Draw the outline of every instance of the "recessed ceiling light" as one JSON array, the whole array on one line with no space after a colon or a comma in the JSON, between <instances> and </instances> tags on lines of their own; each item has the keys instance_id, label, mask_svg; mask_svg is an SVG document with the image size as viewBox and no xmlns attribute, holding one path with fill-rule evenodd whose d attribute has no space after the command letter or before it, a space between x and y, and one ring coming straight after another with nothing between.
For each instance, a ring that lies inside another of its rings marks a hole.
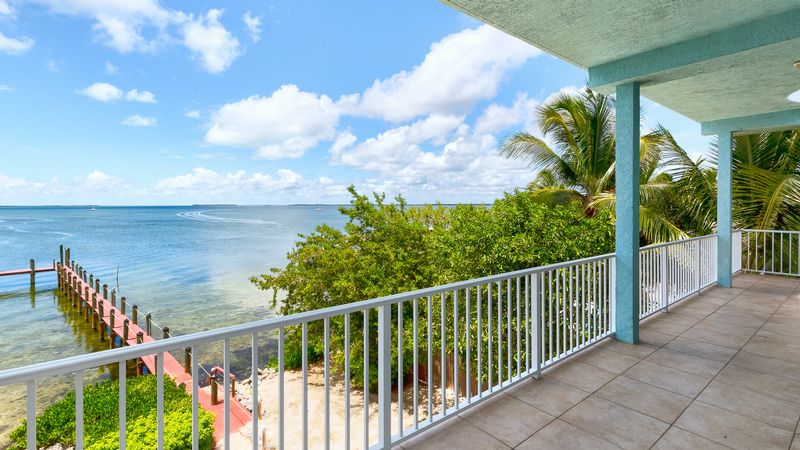
<instances>
[{"instance_id":1,"label":"recessed ceiling light","mask_svg":"<svg viewBox=\"0 0 800 450\"><path fill-rule=\"evenodd\" d=\"M789 101L796 102L800 103L800 90L799 90L790 94L787 98Z\"/></svg>"}]
</instances>

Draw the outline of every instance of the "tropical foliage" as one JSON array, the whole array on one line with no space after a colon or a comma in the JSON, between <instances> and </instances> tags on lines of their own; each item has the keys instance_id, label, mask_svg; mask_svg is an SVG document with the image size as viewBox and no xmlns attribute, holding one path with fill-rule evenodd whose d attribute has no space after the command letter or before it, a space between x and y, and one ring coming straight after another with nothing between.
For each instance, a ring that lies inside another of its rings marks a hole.
<instances>
[{"instance_id":1,"label":"tropical foliage","mask_svg":"<svg viewBox=\"0 0 800 450\"><path fill-rule=\"evenodd\" d=\"M119 385L117 381L110 380L98 384L86 386L84 390L84 447L88 450L110 450L119 448L119 420L118 415ZM127 448L141 450L156 448L157 444L156 396L157 380L153 374L127 380ZM172 379L164 377L165 449L180 450L191 448L192 438L192 428L191 397L183 388L176 385ZM36 425L37 448L46 448L56 444L73 447L75 443L75 392L70 392L61 400L49 406L37 416ZM199 438L200 449L212 449L214 416L201 408L199 420L200 427ZM11 449L26 449L26 420L11 433Z\"/></svg>"},{"instance_id":2,"label":"tropical foliage","mask_svg":"<svg viewBox=\"0 0 800 450\"><path fill-rule=\"evenodd\" d=\"M615 186L615 127L614 104L611 98L587 89L578 94L562 93L537 109L537 117L542 138L526 132L517 133L508 140L503 152L507 157L524 159L540 172L529 187L536 197L549 204L561 204L576 198L582 201L589 216L600 210L614 211L616 205ZM692 160L665 127L659 126L642 135L640 142L640 228L641 236L648 242L671 240L687 236L713 233L716 227L716 148L712 149L711 159ZM741 228L798 229L800 214L797 206L800 202L800 132L796 131L774 132L736 137L734 144L733 171L734 223Z\"/></svg>"},{"instance_id":3,"label":"tropical foliage","mask_svg":"<svg viewBox=\"0 0 800 450\"><path fill-rule=\"evenodd\" d=\"M609 215L602 211L588 218L579 203L551 207L540 202L528 191L507 194L490 206L473 205L409 207L401 196L389 203L383 196L375 195L372 200L351 188L351 205L340 210L349 220L342 231L322 224L312 234L300 237L285 269L273 268L269 273L251 279L259 288L271 292L273 305L283 314L290 314L429 287L456 281L610 252L613 247L614 228ZM360 384L363 371L363 314L357 313L350 316L351 367L354 384ZM299 367L302 358L300 329L286 328L285 364L289 367ZM340 317L330 320L332 360L343 367L344 320ZM309 326L309 360L318 357L323 351L322 322L312 322ZM405 332L404 353L405 371L411 367L413 336L410 329ZM377 349L377 324L373 311L369 325L370 348ZM377 354L372 350L370 357L372 383L377 382ZM433 338L441 340L438 313L432 320ZM413 315L412 304L406 304L401 311L409 324ZM425 329L427 317L419 313L419 327ZM445 337L448 348L452 348L452 335ZM392 324L396 323L397 308L393 308ZM424 347L427 337L422 335L420 345ZM445 306L451 311L452 301Z\"/></svg>"}]
</instances>

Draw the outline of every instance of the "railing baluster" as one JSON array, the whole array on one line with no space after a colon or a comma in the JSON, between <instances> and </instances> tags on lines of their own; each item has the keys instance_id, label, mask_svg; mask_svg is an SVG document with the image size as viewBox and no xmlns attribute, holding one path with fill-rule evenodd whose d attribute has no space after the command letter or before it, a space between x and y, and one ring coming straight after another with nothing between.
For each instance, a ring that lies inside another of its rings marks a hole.
<instances>
[{"instance_id":1,"label":"railing baluster","mask_svg":"<svg viewBox=\"0 0 800 450\"><path fill-rule=\"evenodd\" d=\"M126 450L126 434L127 430L126 419L126 403L127 399L126 390L127 364L126 360L121 360L119 363L119 404L118 408L119 414L119 446L120 450Z\"/></svg>"},{"instance_id":2,"label":"railing baluster","mask_svg":"<svg viewBox=\"0 0 800 450\"><path fill-rule=\"evenodd\" d=\"M427 301L427 380L427 384L426 388L427 392L427 418L430 424L433 420L433 403L432 399L433 383L433 378L432 374L433 370L432 335L432 296L428 294Z\"/></svg>"},{"instance_id":3,"label":"railing baluster","mask_svg":"<svg viewBox=\"0 0 800 450\"><path fill-rule=\"evenodd\" d=\"M302 381L303 379L302 388L302 449L308 449L308 436L309 432L308 423L308 322L303 322L302 325Z\"/></svg>"},{"instance_id":4,"label":"railing baluster","mask_svg":"<svg viewBox=\"0 0 800 450\"><path fill-rule=\"evenodd\" d=\"M76 427L75 450L83 450L84 446L84 377L83 370L78 370L75 374L75 393L76 415Z\"/></svg>"},{"instance_id":5,"label":"railing baluster","mask_svg":"<svg viewBox=\"0 0 800 450\"><path fill-rule=\"evenodd\" d=\"M191 364L192 386L192 450L199 450L199 406L198 402L199 394L199 349L195 346L191 346Z\"/></svg>"},{"instance_id":6,"label":"railing baluster","mask_svg":"<svg viewBox=\"0 0 800 450\"><path fill-rule=\"evenodd\" d=\"M454 319L453 326L454 330L453 332L454 336L453 351L453 380L454 404L455 408L459 408L459 396L458 373L458 366L459 362L458 353L458 336L459 338L458 329L458 290L453 290L453 315Z\"/></svg>"},{"instance_id":7,"label":"railing baluster","mask_svg":"<svg viewBox=\"0 0 800 450\"><path fill-rule=\"evenodd\" d=\"M391 305L382 305L378 309L378 397L379 434L378 447L382 449L390 449L391 441L391 344L392 340L391 335Z\"/></svg>"},{"instance_id":8,"label":"railing baluster","mask_svg":"<svg viewBox=\"0 0 800 450\"><path fill-rule=\"evenodd\" d=\"M231 401L230 378L231 369L230 366L230 346L229 339L225 339L223 343L223 367L224 371L223 375L224 399L223 410L224 426L224 450L230 450L230 405Z\"/></svg>"},{"instance_id":9,"label":"railing baluster","mask_svg":"<svg viewBox=\"0 0 800 450\"><path fill-rule=\"evenodd\" d=\"M471 287L467 287L465 290L465 328L464 326L465 334L466 356L466 400L468 404L472 402L471 379L471 366L472 366L470 337L471 335L471 322L470 318L471 302Z\"/></svg>"},{"instance_id":10,"label":"railing baluster","mask_svg":"<svg viewBox=\"0 0 800 450\"><path fill-rule=\"evenodd\" d=\"M258 388L259 390L259 360L258 337L257 333L253 333L251 337L251 362L252 372L251 376L252 394L252 431L251 438L253 450L260 450L259 441L259 424L260 404Z\"/></svg>"},{"instance_id":11,"label":"railing baluster","mask_svg":"<svg viewBox=\"0 0 800 450\"><path fill-rule=\"evenodd\" d=\"M285 412L284 408L285 404L284 368L285 348L284 349L285 335L284 328L280 327L278 330L278 380L279 390L278 397L279 405L278 409L279 427L279 442L278 446L279 450L283 450L285 445Z\"/></svg>"},{"instance_id":12,"label":"railing baluster","mask_svg":"<svg viewBox=\"0 0 800 450\"><path fill-rule=\"evenodd\" d=\"M363 449L369 449L369 381L369 309L364 309L363 328L363 383L363 416L364 424Z\"/></svg>"},{"instance_id":13,"label":"railing baluster","mask_svg":"<svg viewBox=\"0 0 800 450\"><path fill-rule=\"evenodd\" d=\"M31 380L27 382L27 413L26 426L27 450L34 450L38 448L37 444L36 423L36 380Z\"/></svg>"},{"instance_id":14,"label":"railing baluster","mask_svg":"<svg viewBox=\"0 0 800 450\"><path fill-rule=\"evenodd\" d=\"M403 355L404 347L403 343L404 339L403 332L403 302L399 301L397 304L397 344L398 360L397 383L398 386L397 391L398 392L397 399L398 399L397 416L398 431L401 437L403 434L403 378L404 374L403 367Z\"/></svg>"},{"instance_id":15,"label":"railing baluster","mask_svg":"<svg viewBox=\"0 0 800 450\"><path fill-rule=\"evenodd\" d=\"M490 393L493 389L493 376L492 363L494 358L493 351L492 312L493 301L492 294L492 284L490 281L487 285L487 339L488 343L487 354L487 365L488 387Z\"/></svg>"},{"instance_id":16,"label":"railing baluster","mask_svg":"<svg viewBox=\"0 0 800 450\"><path fill-rule=\"evenodd\" d=\"M418 298L414 298L412 306L413 310L413 378L413 420L414 430L418 429L418 410L419 406L418 404L419 386L418 379L419 379L418 368Z\"/></svg>"},{"instance_id":17,"label":"railing baluster","mask_svg":"<svg viewBox=\"0 0 800 450\"><path fill-rule=\"evenodd\" d=\"M476 335L477 357L477 394L479 398L483 396L483 391L482 374L483 376L482 361L483 335L482 318L482 298L481 285L479 284L476 288L476 304L477 324Z\"/></svg>"},{"instance_id":18,"label":"railing baluster","mask_svg":"<svg viewBox=\"0 0 800 450\"><path fill-rule=\"evenodd\" d=\"M164 352L158 354L156 360L157 394L157 446L158 450L164 450Z\"/></svg>"},{"instance_id":19,"label":"railing baluster","mask_svg":"<svg viewBox=\"0 0 800 450\"><path fill-rule=\"evenodd\" d=\"M350 448L350 419L351 415L350 400L351 391L350 380L351 373L350 346L350 313L345 313L344 318L344 382L345 386L344 409L345 417L344 434L345 438L344 447L347 450Z\"/></svg>"},{"instance_id":20,"label":"railing baluster","mask_svg":"<svg viewBox=\"0 0 800 450\"><path fill-rule=\"evenodd\" d=\"M443 292L440 296L440 339L441 343L440 354L440 374L441 396L441 412L442 416L446 415L447 405L446 380L446 350L445 313L445 295Z\"/></svg>"},{"instance_id":21,"label":"railing baluster","mask_svg":"<svg viewBox=\"0 0 800 450\"><path fill-rule=\"evenodd\" d=\"M512 339L512 326L511 319L512 315L511 298L512 295L511 282L510 278L506 280L506 297L507 321L506 344L507 368L507 376L506 383L510 382L512 377L512 354L513 350L512 348L513 344Z\"/></svg>"},{"instance_id":22,"label":"railing baluster","mask_svg":"<svg viewBox=\"0 0 800 450\"><path fill-rule=\"evenodd\" d=\"M324 366L324 446L326 450L330 448L330 337L330 318L325 316L324 323L324 350L323 350Z\"/></svg>"}]
</instances>

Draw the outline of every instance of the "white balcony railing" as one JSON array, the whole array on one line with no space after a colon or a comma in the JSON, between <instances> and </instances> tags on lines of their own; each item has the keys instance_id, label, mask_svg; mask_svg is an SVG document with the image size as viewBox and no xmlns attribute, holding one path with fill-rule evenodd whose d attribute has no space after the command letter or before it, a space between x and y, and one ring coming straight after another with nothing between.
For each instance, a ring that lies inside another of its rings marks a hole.
<instances>
[{"instance_id":1,"label":"white balcony railing","mask_svg":"<svg viewBox=\"0 0 800 450\"><path fill-rule=\"evenodd\" d=\"M82 391L84 371L155 354L160 363L164 352L191 348L193 383L193 449L198 447L198 360L205 345L222 342L225 371L230 372L230 340L242 337L250 338L253 367L258 365L258 336L276 336L278 352L278 395L260 400L274 404L278 416L267 433L268 445L280 448L310 447L386 448L468 408L590 346L614 333L615 257L611 254L534 268L286 316L0 371L0 385L28 384L28 448L35 448L36 383L53 376L74 375L76 394ZM640 252L641 317L650 316L716 282L716 235L644 247ZM285 341L292 332L302 340L301 413L289 419L302 424L300 433L285 432L287 396L285 373ZM309 417L309 335L321 337L325 347L320 363L324 368L324 414ZM364 336L363 359L377 361L377 403L370 401L370 371L366 363L363 373L351 373L352 340ZM125 448L126 364L120 364L120 448ZM333 372L342 373L344 408L333 412L331 400ZM76 448L83 448L83 408L82 395L76 395ZM252 414L252 449L262 449L259 422L259 414ZM223 393L226 429L229 433L230 387L226 381ZM334 359L344 363L332 368L331 335L344 339ZM331 415L344 416L343 432L331 434ZM363 394L363 410L351 408L351 395ZM164 418L158 418L158 442L163 444ZM163 411L163 383L158 384L159 411ZM363 390L353 390L354 376L362 377ZM230 435L226 433L221 445L230 449ZM258 376L252 377L253 392L258 393ZM371 420L371 409L377 408L377 421ZM392 395L393 388L411 395ZM252 404L260 404L256 394Z\"/></svg>"},{"instance_id":2,"label":"white balcony railing","mask_svg":"<svg viewBox=\"0 0 800 450\"><path fill-rule=\"evenodd\" d=\"M741 238L740 242L741 252L742 270L750 272L757 272L767 274L771 274L795 276L800 276L800 231L756 230L745 229L741 231Z\"/></svg>"}]
</instances>

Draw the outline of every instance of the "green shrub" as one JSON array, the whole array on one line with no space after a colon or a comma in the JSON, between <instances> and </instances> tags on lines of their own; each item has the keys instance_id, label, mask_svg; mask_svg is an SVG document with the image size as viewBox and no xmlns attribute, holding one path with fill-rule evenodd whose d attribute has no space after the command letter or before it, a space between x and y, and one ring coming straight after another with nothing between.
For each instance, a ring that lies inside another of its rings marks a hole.
<instances>
[{"instance_id":1,"label":"green shrub","mask_svg":"<svg viewBox=\"0 0 800 450\"><path fill-rule=\"evenodd\" d=\"M117 450L119 435L118 429L119 385L114 379L94 385L86 386L84 390L84 442L86 450ZM129 379L126 384L127 392L126 416L127 420L127 448L137 450L156 448L157 438L157 379L153 374ZM172 379L164 377L165 449L176 450L191 449L191 397L183 388L176 385ZM71 391L61 400L45 409L37 418L37 447L42 448L58 443L68 446L75 445L75 394ZM200 415L200 449L212 448L214 416L201 408ZM11 449L26 449L26 420L11 433Z\"/></svg>"},{"instance_id":2,"label":"green shrub","mask_svg":"<svg viewBox=\"0 0 800 450\"><path fill-rule=\"evenodd\" d=\"M557 206L542 204L528 191L511 192L491 205L422 206L410 208L400 196L392 204L379 194L371 198L358 194L351 186L352 204L339 210L350 219L341 230L325 225L318 226L312 234L301 235L284 268L273 268L269 273L250 279L259 288L272 293L272 305L286 315L495 274L613 252L614 226L611 215L604 211L588 217L580 203ZM350 314L351 375L354 386L361 386L363 378L363 314ZM287 368L298 368L302 360L301 327L285 328L285 364ZM343 368L344 328L342 317L330 319L331 358L335 367ZM315 321L308 324L308 359L313 362L323 354L323 321ZM375 387L377 382L377 322L374 310L369 323L370 357L368 362L370 385ZM404 328L404 371L408 371L413 361L413 329L409 326ZM441 338L438 313L432 317L432 335L438 343ZM414 317L411 302L405 302L402 313L407 320ZM392 334L396 333L397 307L392 307ZM444 337L448 351L454 348L452 332ZM427 317L420 312L418 318L420 329L425 329ZM446 320L452 320L452 302L447 302ZM425 348L427 337L420 333L420 347ZM439 296L433 300L435 312L439 310ZM392 345L393 361L397 358L397 346ZM396 365L392 365L392 380L396 379ZM278 293L286 297L279 300Z\"/></svg>"}]
</instances>

